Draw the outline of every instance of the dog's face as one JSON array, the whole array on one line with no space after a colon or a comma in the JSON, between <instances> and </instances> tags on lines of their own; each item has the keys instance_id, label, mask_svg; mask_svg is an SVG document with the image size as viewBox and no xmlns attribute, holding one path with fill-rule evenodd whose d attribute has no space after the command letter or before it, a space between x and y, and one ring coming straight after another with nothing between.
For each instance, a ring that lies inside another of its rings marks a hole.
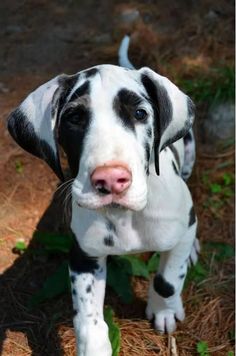
<instances>
[{"instance_id":1,"label":"dog's face","mask_svg":"<svg viewBox=\"0 0 236 356\"><path fill-rule=\"evenodd\" d=\"M25 149L31 153L45 160L61 179L63 175L60 164L58 145L62 146L67 156L72 175L75 179L72 187L73 197L77 204L85 208L97 209L112 204L139 211L145 207L147 198L147 179L149 163L152 149L154 148L156 170L159 175L158 155L160 151L167 145L184 136L192 125L194 115L192 101L172 83L167 78L160 76L148 68L143 68L139 70L128 70L117 66L107 65L101 65L71 76L62 75L41 86L28 96L22 104L11 115L8 122L9 131L17 142Z\"/></svg>"}]
</instances>

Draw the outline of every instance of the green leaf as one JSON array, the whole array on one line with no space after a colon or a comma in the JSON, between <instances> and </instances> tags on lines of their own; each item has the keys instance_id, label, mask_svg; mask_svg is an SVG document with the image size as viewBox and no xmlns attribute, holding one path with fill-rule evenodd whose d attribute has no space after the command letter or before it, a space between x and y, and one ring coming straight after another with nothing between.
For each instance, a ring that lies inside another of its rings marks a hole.
<instances>
[{"instance_id":1,"label":"green leaf","mask_svg":"<svg viewBox=\"0 0 236 356\"><path fill-rule=\"evenodd\" d=\"M123 261L128 261L130 264L130 269L127 269L127 273L131 272L131 275L136 276L145 277L143 278L148 278L149 276L148 270L146 265L144 261L142 261L139 257L132 255L131 256L125 255L127 256L122 256L121 259Z\"/></svg>"},{"instance_id":2,"label":"green leaf","mask_svg":"<svg viewBox=\"0 0 236 356\"><path fill-rule=\"evenodd\" d=\"M147 264L147 268L149 273L151 273L156 272L159 264L160 257L159 253L154 253L148 261Z\"/></svg>"},{"instance_id":3,"label":"green leaf","mask_svg":"<svg viewBox=\"0 0 236 356\"><path fill-rule=\"evenodd\" d=\"M27 248L27 246L26 246L24 241L17 241L15 245L15 249L21 252L24 252Z\"/></svg>"},{"instance_id":4,"label":"green leaf","mask_svg":"<svg viewBox=\"0 0 236 356\"><path fill-rule=\"evenodd\" d=\"M197 352L198 352L200 356L207 356L209 355L208 350L208 345L206 341L199 341L197 344Z\"/></svg>"},{"instance_id":5,"label":"green leaf","mask_svg":"<svg viewBox=\"0 0 236 356\"><path fill-rule=\"evenodd\" d=\"M113 321L113 317L114 313L111 307L107 307L104 312L104 318L109 328L109 337L112 347L112 356L117 356L119 355L120 347L120 330L117 324Z\"/></svg>"},{"instance_id":6,"label":"green leaf","mask_svg":"<svg viewBox=\"0 0 236 356\"><path fill-rule=\"evenodd\" d=\"M227 354L227 356L234 356L234 352L233 351L229 351Z\"/></svg>"},{"instance_id":7,"label":"green leaf","mask_svg":"<svg viewBox=\"0 0 236 356\"><path fill-rule=\"evenodd\" d=\"M56 233L46 233L38 231L37 230L34 234L35 241L36 241L43 245L46 250L54 252L59 252L68 253L70 250L73 244L73 236L68 234L69 235L64 235Z\"/></svg>"},{"instance_id":8,"label":"green leaf","mask_svg":"<svg viewBox=\"0 0 236 356\"><path fill-rule=\"evenodd\" d=\"M21 161L17 160L16 162L15 160L15 169L17 173L21 174L23 171L23 165Z\"/></svg>"},{"instance_id":9,"label":"green leaf","mask_svg":"<svg viewBox=\"0 0 236 356\"><path fill-rule=\"evenodd\" d=\"M131 280L132 270L130 262L127 260L121 258L123 257L116 257L112 256L110 260L107 267L107 284L114 290L124 303L129 304L131 303L133 299L133 295L131 285Z\"/></svg>"},{"instance_id":10,"label":"green leaf","mask_svg":"<svg viewBox=\"0 0 236 356\"><path fill-rule=\"evenodd\" d=\"M221 192L222 191L222 187L221 185L216 183L212 183L211 185L210 183L210 187L211 193L216 193L216 194Z\"/></svg>"},{"instance_id":11,"label":"green leaf","mask_svg":"<svg viewBox=\"0 0 236 356\"><path fill-rule=\"evenodd\" d=\"M198 284L199 283L203 281L207 277L208 273L207 269L198 261L195 266L192 266L188 272L185 282L185 287L187 286L189 282L194 281Z\"/></svg>"},{"instance_id":12,"label":"green leaf","mask_svg":"<svg viewBox=\"0 0 236 356\"><path fill-rule=\"evenodd\" d=\"M233 174L228 173L224 173L223 177L224 183L224 185L228 186L229 185L232 183L233 183L234 179L232 175Z\"/></svg>"},{"instance_id":13,"label":"green leaf","mask_svg":"<svg viewBox=\"0 0 236 356\"><path fill-rule=\"evenodd\" d=\"M228 244L220 242L207 242L209 243L205 243L204 246L208 252L214 253L215 257L216 260L220 262L225 261L223 260L228 259L234 257L234 252L235 254L234 247Z\"/></svg>"},{"instance_id":14,"label":"green leaf","mask_svg":"<svg viewBox=\"0 0 236 356\"><path fill-rule=\"evenodd\" d=\"M51 299L55 297L64 293L69 290L69 281L68 262L64 261L54 273L46 279L43 286L39 292L32 296L29 302L30 307L34 307L38 305L46 300Z\"/></svg>"}]
</instances>

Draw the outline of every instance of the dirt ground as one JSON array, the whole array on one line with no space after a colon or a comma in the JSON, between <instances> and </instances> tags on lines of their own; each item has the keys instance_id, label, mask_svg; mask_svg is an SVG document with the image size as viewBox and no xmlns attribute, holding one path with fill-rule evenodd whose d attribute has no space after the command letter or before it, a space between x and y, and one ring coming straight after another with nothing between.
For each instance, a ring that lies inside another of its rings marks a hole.
<instances>
[{"instance_id":1,"label":"dirt ground","mask_svg":"<svg viewBox=\"0 0 236 356\"><path fill-rule=\"evenodd\" d=\"M147 65L173 79L182 75L187 78L193 78L196 73L207 73L216 65L232 65L234 60L234 2L225 0L185 1L173 2L169 0L129 1L124 2L111 0L94 1L76 0L51 2L44 0L0 1L0 152L0 354L4 356L43 355L75 355L75 341L73 332L71 298L67 295L45 304L35 310L28 310L27 303L28 298L39 289L45 278L59 262L56 256L50 259L26 252L20 256L14 253L14 245L22 238L30 248L34 243L32 238L34 230L55 231L65 230L62 201L50 201L59 181L45 164L22 151L9 136L5 126L7 115L31 90L60 73L72 74L82 69L101 63L116 63L117 48L124 32L128 31L134 33L130 57L137 66ZM212 256L212 261L208 262L209 276L199 284L190 283L183 293L187 317L174 334L179 355L196 355L196 342L202 340L207 341L210 355L226 355L234 346L231 335L234 331L234 260L229 258L216 265ZM233 198L216 211L210 206L206 208L209 191L202 181L203 173L207 171L213 181L221 178L227 165L227 172L234 172L234 155L233 146L206 153L197 124L196 130L199 137L197 164L190 184L199 220L199 236L201 241L226 242L232 246L234 239L234 209ZM170 338L156 334L144 317L147 282L140 278L133 279L136 300L132 306L123 305L112 292L108 291L107 302L114 310L122 335L121 355L172 355L170 348ZM127 20L123 13L128 9L138 9L140 14L134 22ZM201 122L209 107L207 102L199 106L198 117ZM208 259L203 250L202 261Z\"/></svg>"}]
</instances>

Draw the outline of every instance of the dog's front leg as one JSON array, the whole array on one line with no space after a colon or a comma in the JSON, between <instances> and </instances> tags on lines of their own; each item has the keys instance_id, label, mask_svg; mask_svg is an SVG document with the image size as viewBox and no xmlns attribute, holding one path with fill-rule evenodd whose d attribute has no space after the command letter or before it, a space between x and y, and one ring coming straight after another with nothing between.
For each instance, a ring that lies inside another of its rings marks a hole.
<instances>
[{"instance_id":1,"label":"dog's front leg","mask_svg":"<svg viewBox=\"0 0 236 356\"><path fill-rule=\"evenodd\" d=\"M89 256L76 244L71 251L70 260L70 272L72 296L74 312L74 326L76 335L77 349L77 354L80 356L111 356L112 352L108 334L108 327L103 318L103 307L105 291L106 275L106 257L98 258Z\"/></svg>"},{"instance_id":2,"label":"dog's front leg","mask_svg":"<svg viewBox=\"0 0 236 356\"><path fill-rule=\"evenodd\" d=\"M154 316L154 327L160 332L165 332L170 333L174 331L176 327L176 319L182 321L185 316L181 295L182 290L187 271L189 258L196 234L196 221L188 230L181 240L172 250L161 253L160 264L157 274L154 277L150 284L148 303L146 311L147 317L151 320Z\"/></svg>"}]
</instances>

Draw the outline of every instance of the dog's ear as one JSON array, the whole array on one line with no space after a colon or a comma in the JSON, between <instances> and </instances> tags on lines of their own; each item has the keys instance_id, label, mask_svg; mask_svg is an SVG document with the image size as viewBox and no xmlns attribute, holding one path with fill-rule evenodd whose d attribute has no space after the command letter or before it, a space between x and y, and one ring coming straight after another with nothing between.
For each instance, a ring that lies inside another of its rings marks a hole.
<instances>
[{"instance_id":1,"label":"dog's ear","mask_svg":"<svg viewBox=\"0 0 236 356\"><path fill-rule=\"evenodd\" d=\"M24 149L30 153L46 161L59 178L62 180L64 179L60 163L57 139L57 120L59 111L62 109L65 99L78 78L78 76L73 76L61 75L42 85L26 97L19 107L14 110L10 115L8 119L8 129L11 135L18 144Z\"/></svg>"},{"instance_id":2,"label":"dog's ear","mask_svg":"<svg viewBox=\"0 0 236 356\"><path fill-rule=\"evenodd\" d=\"M193 124L194 118L195 106L189 97L180 90L168 79L156 73L149 68L144 67L139 70L141 74L141 80L147 92L152 104L155 115L154 127L155 135L154 141L155 163L156 172L159 176L159 152L167 146L172 143L185 136Z\"/></svg>"}]
</instances>

